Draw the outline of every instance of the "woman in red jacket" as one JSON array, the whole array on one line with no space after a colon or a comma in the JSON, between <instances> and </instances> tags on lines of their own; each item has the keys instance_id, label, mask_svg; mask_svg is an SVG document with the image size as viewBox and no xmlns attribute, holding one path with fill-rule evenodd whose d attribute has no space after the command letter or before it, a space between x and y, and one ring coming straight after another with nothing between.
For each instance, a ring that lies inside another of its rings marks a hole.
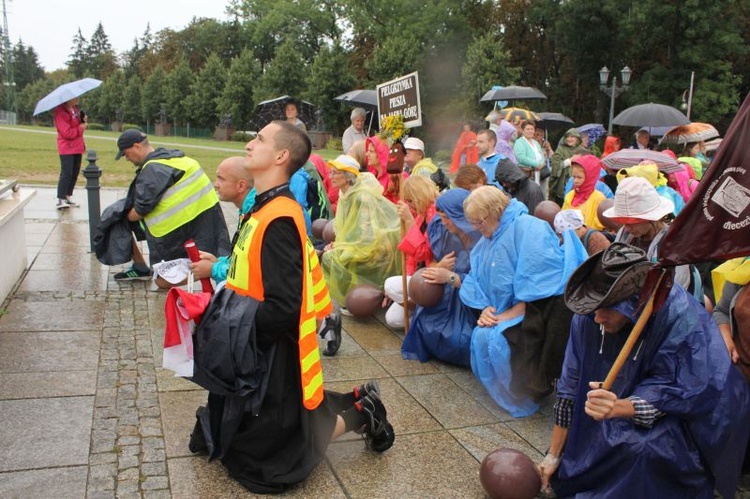
<instances>
[{"instance_id":1,"label":"woman in red jacket","mask_svg":"<svg viewBox=\"0 0 750 499\"><path fill-rule=\"evenodd\" d=\"M78 206L72 199L72 195L81 165L82 155L85 150L83 135L87 127L86 117L78 108L78 98L74 98L54 108L54 120L58 135L57 139L58 151L60 158L61 168L57 191L57 209L61 210Z\"/></svg>"}]
</instances>

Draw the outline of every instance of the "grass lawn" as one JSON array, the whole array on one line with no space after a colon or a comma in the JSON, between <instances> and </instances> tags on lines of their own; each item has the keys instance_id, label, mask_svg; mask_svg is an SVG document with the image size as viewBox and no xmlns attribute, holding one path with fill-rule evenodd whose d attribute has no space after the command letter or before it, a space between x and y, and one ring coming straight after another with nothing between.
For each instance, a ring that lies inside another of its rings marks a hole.
<instances>
[{"instance_id":1,"label":"grass lawn","mask_svg":"<svg viewBox=\"0 0 750 499\"><path fill-rule=\"evenodd\" d=\"M13 179L26 184L56 185L59 177L59 158L57 150L55 129L50 127L20 126L4 126L0 127L0 178ZM208 139L195 139L179 137L162 137L150 136L151 143L156 147L182 150L189 156L199 161L210 178L214 179L216 167L223 158L236 155L244 155L244 144L239 142L221 142ZM85 138L87 149L96 151L98 157L97 164L102 170L101 187L127 187L133 178L135 167L123 158L119 161L114 160L117 150L115 142L120 133L99 131L86 131ZM325 150L314 151L326 159L334 159L341 152ZM80 174L77 186L85 186L85 178ZM82 169L88 164L84 153Z\"/></svg>"}]
</instances>

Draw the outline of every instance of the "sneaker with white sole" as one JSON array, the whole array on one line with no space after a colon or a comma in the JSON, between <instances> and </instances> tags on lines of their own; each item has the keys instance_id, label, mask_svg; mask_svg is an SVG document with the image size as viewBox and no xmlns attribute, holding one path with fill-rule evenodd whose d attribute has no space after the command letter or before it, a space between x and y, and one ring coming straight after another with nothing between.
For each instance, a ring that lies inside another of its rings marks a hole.
<instances>
[{"instance_id":1,"label":"sneaker with white sole","mask_svg":"<svg viewBox=\"0 0 750 499\"><path fill-rule=\"evenodd\" d=\"M59 210L64 210L69 208L70 206L71 205L67 204L66 200L60 199L58 199L56 204L56 208Z\"/></svg>"},{"instance_id":2,"label":"sneaker with white sole","mask_svg":"<svg viewBox=\"0 0 750 499\"><path fill-rule=\"evenodd\" d=\"M125 271L118 273L114 275L114 279L117 281L149 280L152 278L152 273L150 269L144 271L136 269L135 267L131 267L131 268Z\"/></svg>"},{"instance_id":3,"label":"sneaker with white sole","mask_svg":"<svg viewBox=\"0 0 750 499\"><path fill-rule=\"evenodd\" d=\"M80 205L73 200L72 197L68 196L67 198L63 200L65 204L66 204L70 207L79 207Z\"/></svg>"}]
</instances>

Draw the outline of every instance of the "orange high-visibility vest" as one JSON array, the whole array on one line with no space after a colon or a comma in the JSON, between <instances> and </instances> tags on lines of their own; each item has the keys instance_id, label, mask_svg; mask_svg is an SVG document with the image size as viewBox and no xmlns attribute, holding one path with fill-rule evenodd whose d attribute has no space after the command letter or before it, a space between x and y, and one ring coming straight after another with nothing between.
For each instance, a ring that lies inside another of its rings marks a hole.
<instances>
[{"instance_id":1,"label":"orange high-visibility vest","mask_svg":"<svg viewBox=\"0 0 750 499\"><path fill-rule=\"evenodd\" d=\"M323 401L323 378L316 333L317 327L316 318L322 319L330 313L332 308L331 302L316 253L307 236L305 223L301 207L296 201L284 196L279 196L274 198L250 216L242 226L231 256L226 286L239 294L251 297L259 301L264 301L264 291L261 266L261 252L264 233L270 223L279 217L292 217L303 246L303 274L302 303L300 312L298 341L303 403L304 407L309 410L315 409Z\"/></svg>"}]
</instances>

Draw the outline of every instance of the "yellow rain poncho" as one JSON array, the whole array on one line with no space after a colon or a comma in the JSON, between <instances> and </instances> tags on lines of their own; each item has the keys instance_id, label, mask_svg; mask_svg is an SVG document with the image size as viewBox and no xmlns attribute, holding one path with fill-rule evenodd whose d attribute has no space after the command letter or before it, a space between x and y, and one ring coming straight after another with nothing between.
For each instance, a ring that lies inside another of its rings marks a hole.
<instances>
[{"instance_id":1,"label":"yellow rain poncho","mask_svg":"<svg viewBox=\"0 0 750 499\"><path fill-rule=\"evenodd\" d=\"M356 285L367 284L382 288L385 278L401 273L400 256L397 246L401 238L400 227L400 219L395 205L382 196L383 187L371 173L361 173L347 192L341 194L334 223L336 238L332 249L322 255L322 266L331 296L343 305L346 294Z\"/></svg>"}]
</instances>

